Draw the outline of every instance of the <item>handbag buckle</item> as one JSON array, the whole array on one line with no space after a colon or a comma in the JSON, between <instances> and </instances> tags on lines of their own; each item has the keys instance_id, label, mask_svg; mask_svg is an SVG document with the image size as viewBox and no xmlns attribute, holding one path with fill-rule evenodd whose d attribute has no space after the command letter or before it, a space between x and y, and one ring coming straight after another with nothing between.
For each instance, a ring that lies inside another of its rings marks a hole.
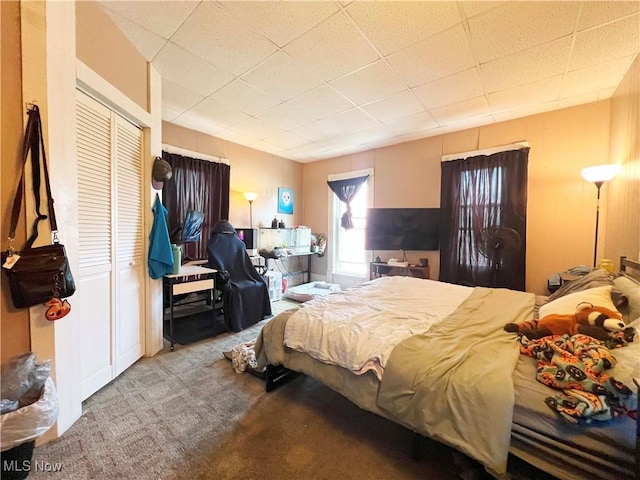
<instances>
[{"instance_id":1,"label":"handbag buckle","mask_svg":"<svg viewBox=\"0 0 640 480\"><path fill-rule=\"evenodd\" d=\"M58 242L59 244L58 232L59 231L56 230L52 231L52 242L57 244Z\"/></svg>"}]
</instances>

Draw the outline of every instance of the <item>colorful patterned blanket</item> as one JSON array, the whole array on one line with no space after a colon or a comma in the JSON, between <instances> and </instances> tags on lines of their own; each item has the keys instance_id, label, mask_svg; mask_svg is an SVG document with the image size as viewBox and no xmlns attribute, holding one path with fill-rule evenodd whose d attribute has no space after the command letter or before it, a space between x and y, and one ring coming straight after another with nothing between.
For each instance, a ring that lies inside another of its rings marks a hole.
<instances>
[{"instance_id":1,"label":"colorful patterned blanket","mask_svg":"<svg viewBox=\"0 0 640 480\"><path fill-rule=\"evenodd\" d=\"M567 334L550 336L535 340L530 340L525 336L519 336L520 352L537 360L537 370L536 379L543 384L554 389L562 390L562 394L553 395L546 398L545 403L567 420L574 423L594 420L605 421L622 414L630 414L636 400L631 389L605 372L615 366L616 360L604 343L589 336L578 334L571 336ZM622 335L618 335L610 345L621 347L628 345Z\"/></svg>"}]
</instances>

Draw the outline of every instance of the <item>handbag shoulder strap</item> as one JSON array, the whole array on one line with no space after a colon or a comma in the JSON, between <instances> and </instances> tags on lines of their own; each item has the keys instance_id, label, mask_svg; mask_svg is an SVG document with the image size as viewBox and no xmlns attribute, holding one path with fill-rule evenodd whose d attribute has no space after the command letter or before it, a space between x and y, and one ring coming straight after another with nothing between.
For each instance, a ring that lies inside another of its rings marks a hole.
<instances>
[{"instance_id":1,"label":"handbag shoulder strap","mask_svg":"<svg viewBox=\"0 0 640 480\"><path fill-rule=\"evenodd\" d=\"M24 193L25 173L26 164L30 151L32 158L32 183L34 194L36 211L37 215L32 228L32 233L26 243L24 248L30 248L38 235L38 223L48 217L40 213L40 147L42 147L42 153L46 192L48 199L49 220L54 237L54 243L58 243L57 234L57 225L51 192L40 116L38 106L34 105L27 111L28 119L22 146L22 159L23 163L21 175L13 202L9 234L9 253L13 252L13 242L15 235L22 204L22 198Z\"/></svg>"}]
</instances>

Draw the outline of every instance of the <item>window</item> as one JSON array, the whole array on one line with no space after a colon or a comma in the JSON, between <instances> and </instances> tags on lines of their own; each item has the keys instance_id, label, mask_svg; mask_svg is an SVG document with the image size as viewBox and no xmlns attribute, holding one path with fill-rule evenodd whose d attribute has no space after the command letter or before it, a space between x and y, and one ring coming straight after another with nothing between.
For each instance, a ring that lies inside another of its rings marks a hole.
<instances>
[{"instance_id":1,"label":"window","mask_svg":"<svg viewBox=\"0 0 640 480\"><path fill-rule=\"evenodd\" d=\"M364 247L367 204L367 182L364 183L351 203L352 219L355 228L346 230L340 226L342 216L346 211L346 204L333 195L334 210L334 214L332 219L335 236L336 254L334 258L334 273L341 274L364 276L368 270Z\"/></svg>"},{"instance_id":2,"label":"window","mask_svg":"<svg viewBox=\"0 0 640 480\"><path fill-rule=\"evenodd\" d=\"M501 224L502 214L504 208L503 199L503 168L499 166L495 168L481 168L477 170L464 170L460 172L460 211L459 222L460 238L468 238L469 241L461 245L461 256L479 267L489 267L489 261L485 255L478 255L477 249L472 249L472 245L477 245L479 240L477 231L470 227L476 211L476 216L481 221L480 232L491 226ZM484 180L479 181L480 177ZM480 209L480 215L477 214Z\"/></svg>"},{"instance_id":3,"label":"window","mask_svg":"<svg viewBox=\"0 0 640 480\"><path fill-rule=\"evenodd\" d=\"M339 199L336 194L329 190L329 255L330 259L329 263L333 275L342 275L352 277L366 278L369 267L364 247L365 241L366 213L368 207L372 205L373 181L373 168L362 171L350 172L329 176L330 181L346 179L369 175L367 181L361 185L356 195L351 202L351 208L353 228L348 230L341 227L342 216L346 211L346 204Z\"/></svg>"}]
</instances>

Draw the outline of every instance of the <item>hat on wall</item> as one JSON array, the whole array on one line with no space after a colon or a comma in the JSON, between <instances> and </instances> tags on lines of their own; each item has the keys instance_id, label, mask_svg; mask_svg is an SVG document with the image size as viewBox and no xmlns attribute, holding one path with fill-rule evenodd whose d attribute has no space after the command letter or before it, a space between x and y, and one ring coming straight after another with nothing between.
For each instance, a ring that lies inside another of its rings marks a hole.
<instances>
[{"instance_id":1,"label":"hat on wall","mask_svg":"<svg viewBox=\"0 0 640 480\"><path fill-rule=\"evenodd\" d=\"M165 160L158 156L154 160L152 171L152 184L154 189L159 190L163 189L163 182L172 178L172 168L170 164Z\"/></svg>"}]
</instances>

